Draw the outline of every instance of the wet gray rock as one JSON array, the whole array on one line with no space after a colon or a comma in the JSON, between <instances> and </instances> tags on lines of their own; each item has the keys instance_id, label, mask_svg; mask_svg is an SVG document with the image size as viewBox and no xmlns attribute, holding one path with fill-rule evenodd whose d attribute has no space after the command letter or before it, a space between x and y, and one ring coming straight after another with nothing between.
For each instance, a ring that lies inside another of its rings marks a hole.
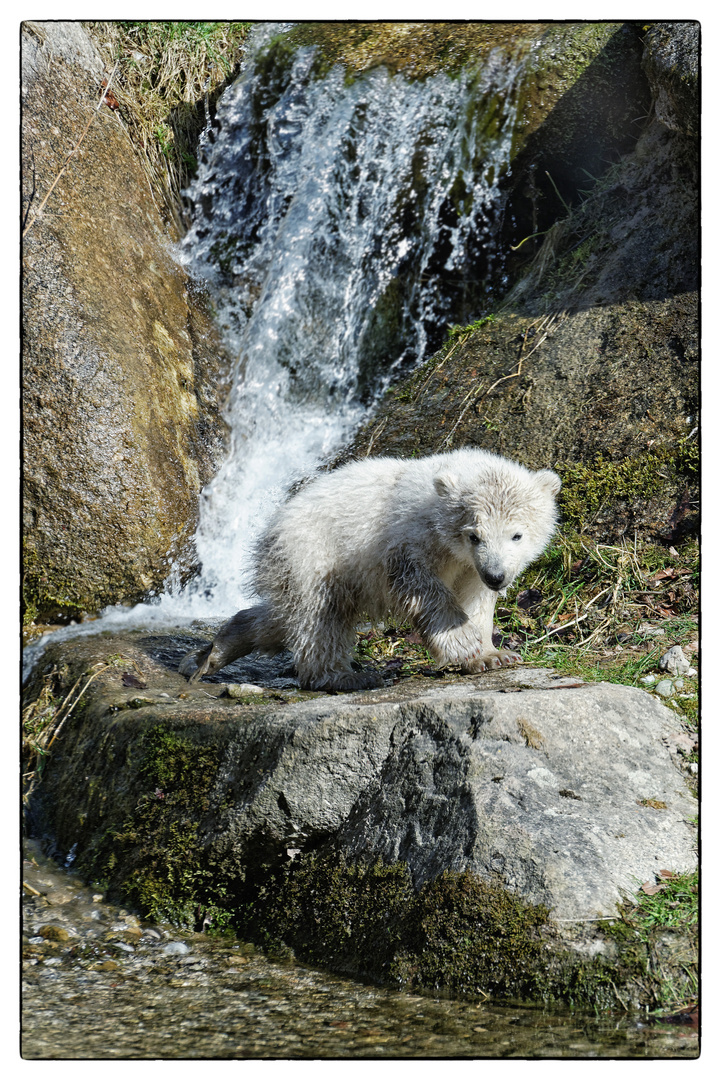
<instances>
[{"instance_id":1,"label":"wet gray rock","mask_svg":"<svg viewBox=\"0 0 721 1080\"><path fill-rule=\"evenodd\" d=\"M333 847L349 858L408 862L416 886L446 870L470 869L484 878L500 882L533 903L546 903L559 920L614 914L617 902L662 869L690 869L694 864L694 832L689 823L694 805L662 739L678 728L678 721L641 691L609 684L577 686L541 671L517 671L470 687L466 682L429 689L402 703L356 704L350 699L296 706L297 727L272 751L275 761L251 799L232 813L225 840L243 849L259 831L282 838L287 848L300 847L327 831ZM243 760L247 736L242 732L232 757Z\"/></svg>"},{"instance_id":2,"label":"wet gray rock","mask_svg":"<svg viewBox=\"0 0 721 1080\"><path fill-rule=\"evenodd\" d=\"M192 757L212 753L216 763L203 788L197 811L198 835L194 849L213 870L215 880L234 881L312 850L333 849L352 861L405 860L417 886L446 870L471 870L534 903L546 904L558 920L579 920L614 914L617 901L662 870L687 871L695 866L695 803L682 773L681 720L646 691L618 685L585 683L544 670L516 668L463 678L408 679L375 691L341 695L306 694L269 688L242 701L232 700L222 682L191 686L177 672L177 661L192 642L190 634L174 639L135 631L122 635L96 635L48 646L34 676L38 680L55 666L71 684L84 669L98 672L81 708L70 714L31 802L33 828L54 834L61 853L77 844L77 868L92 874L92 859L113 826L125 831L136 810L159 796L148 776L148 732L154 746L163 731ZM149 687L141 703L121 677L131 662ZM121 667L97 668L121 652Z\"/></svg>"}]
</instances>

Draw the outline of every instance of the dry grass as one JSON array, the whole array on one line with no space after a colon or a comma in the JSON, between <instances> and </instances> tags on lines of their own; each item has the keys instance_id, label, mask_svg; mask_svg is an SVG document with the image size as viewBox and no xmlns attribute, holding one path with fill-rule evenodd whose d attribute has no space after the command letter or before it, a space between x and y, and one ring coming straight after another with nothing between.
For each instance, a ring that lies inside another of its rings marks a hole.
<instances>
[{"instance_id":1,"label":"dry grass","mask_svg":"<svg viewBox=\"0 0 721 1080\"><path fill-rule=\"evenodd\" d=\"M195 154L200 134L213 115L216 99L238 72L250 23L242 22L139 22L120 21L85 23L110 70L118 64L112 88L119 107L115 113L126 128L133 143L140 151L154 191L161 196L163 214L183 232L182 192L194 175L197 164Z\"/></svg>"},{"instance_id":2,"label":"dry grass","mask_svg":"<svg viewBox=\"0 0 721 1080\"><path fill-rule=\"evenodd\" d=\"M122 665L136 666L134 662L120 655L108 657L107 662L98 662L80 676L65 695L61 689L61 679L56 667L44 676L40 693L23 709L22 720L23 800L27 802L34 788L41 778L45 762L50 755L52 746L62 729L66 721L80 704L85 693L92 682L105 671Z\"/></svg>"}]
</instances>

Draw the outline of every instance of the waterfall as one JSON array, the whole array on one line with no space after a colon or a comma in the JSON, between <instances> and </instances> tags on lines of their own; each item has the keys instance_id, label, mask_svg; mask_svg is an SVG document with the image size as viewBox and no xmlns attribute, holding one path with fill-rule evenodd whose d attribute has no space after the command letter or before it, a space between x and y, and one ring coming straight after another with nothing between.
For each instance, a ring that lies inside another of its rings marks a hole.
<instances>
[{"instance_id":1,"label":"waterfall","mask_svg":"<svg viewBox=\"0 0 721 1080\"><path fill-rule=\"evenodd\" d=\"M196 544L200 573L186 588L170 581L163 595L135 608L110 608L89 627L231 615L249 598L248 557L255 535L294 482L307 475L351 437L395 375L412 368L440 344L448 322L466 322L485 313L490 288L501 281L502 263L496 244L505 206L500 183L508 170L524 57L497 48L455 77L440 73L415 82L379 66L351 79L339 64L321 77L314 73L314 49L279 49L288 28L263 24L255 30L240 77L225 93L201 143L198 176L187 193L193 209L191 226L178 251L191 276L207 281L235 367L225 413L231 432L228 459L201 496Z\"/></svg>"},{"instance_id":2,"label":"waterfall","mask_svg":"<svg viewBox=\"0 0 721 1080\"><path fill-rule=\"evenodd\" d=\"M349 82L339 64L323 78L313 78L314 49L305 46L269 72L268 43L279 29L264 26L251 48L241 76L226 93L218 111L219 130L208 132L198 176L189 193L194 207L193 223L182 245L182 259L190 272L210 282L236 366L227 414L231 432L230 452L224 467L202 494L196 544L202 573L188 589L160 601L179 614L232 614L248 597L248 550L261 525L291 484L309 473L350 438L396 371L421 361L450 320L476 317L500 263L494 243L504 207L499 182L508 169L521 62L495 49L480 69L413 82L378 67Z\"/></svg>"}]
</instances>

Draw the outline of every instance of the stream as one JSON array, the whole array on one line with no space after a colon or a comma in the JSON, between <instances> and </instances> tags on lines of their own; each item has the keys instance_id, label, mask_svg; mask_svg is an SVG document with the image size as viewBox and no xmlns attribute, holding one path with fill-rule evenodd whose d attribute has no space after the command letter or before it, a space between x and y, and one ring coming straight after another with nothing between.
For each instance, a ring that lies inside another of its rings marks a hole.
<instances>
[{"instance_id":1,"label":"stream","mask_svg":"<svg viewBox=\"0 0 721 1080\"><path fill-rule=\"evenodd\" d=\"M591 1059L695 1058L698 1053L698 1032L692 1025L656 1023L641 1013L587 1014L561 1008L445 999L403 993L330 974L291 960L272 962L250 945L228 937L179 932L171 926L146 923L127 910L110 903L42 853L39 843L28 842L23 869L24 897L22 1053L25 1059L277 1059L560 1058Z\"/></svg>"}]
</instances>

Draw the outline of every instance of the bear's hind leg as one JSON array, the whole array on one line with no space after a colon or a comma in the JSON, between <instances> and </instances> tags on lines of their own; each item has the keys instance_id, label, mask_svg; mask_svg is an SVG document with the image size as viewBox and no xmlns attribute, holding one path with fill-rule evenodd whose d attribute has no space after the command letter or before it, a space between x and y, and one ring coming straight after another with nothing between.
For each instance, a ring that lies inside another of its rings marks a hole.
<instances>
[{"instance_id":1,"label":"bear's hind leg","mask_svg":"<svg viewBox=\"0 0 721 1080\"><path fill-rule=\"evenodd\" d=\"M384 685L382 678L374 670L356 670L352 665L350 657L354 639L353 633L339 640L337 627L328 627L326 631L334 637L319 638L317 648L311 643L302 647L293 649L296 670L301 689L347 692L377 688Z\"/></svg>"},{"instance_id":2,"label":"bear's hind leg","mask_svg":"<svg viewBox=\"0 0 721 1080\"><path fill-rule=\"evenodd\" d=\"M256 649L271 651L282 647L282 642L276 640L276 635L271 632L268 624L267 609L262 605L239 612L224 625L210 645L191 652L184 657L179 666L179 672L188 677L190 682L196 682L206 675L211 675L235 660L250 653Z\"/></svg>"},{"instance_id":3,"label":"bear's hind leg","mask_svg":"<svg viewBox=\"0 0 721 1080\"><path fill-rule=\"evenodd\" d=\"M319 591L321 601L314 612L307 612L293 639L288 641L288 646L292 651L301 689L345 692L377 688L384 685L382 677L373 670L356 670L350 661L355 640L355 607L352 596L346 596L336 587L332 588L325 584Z\"/></svg>"}]
</instances>

